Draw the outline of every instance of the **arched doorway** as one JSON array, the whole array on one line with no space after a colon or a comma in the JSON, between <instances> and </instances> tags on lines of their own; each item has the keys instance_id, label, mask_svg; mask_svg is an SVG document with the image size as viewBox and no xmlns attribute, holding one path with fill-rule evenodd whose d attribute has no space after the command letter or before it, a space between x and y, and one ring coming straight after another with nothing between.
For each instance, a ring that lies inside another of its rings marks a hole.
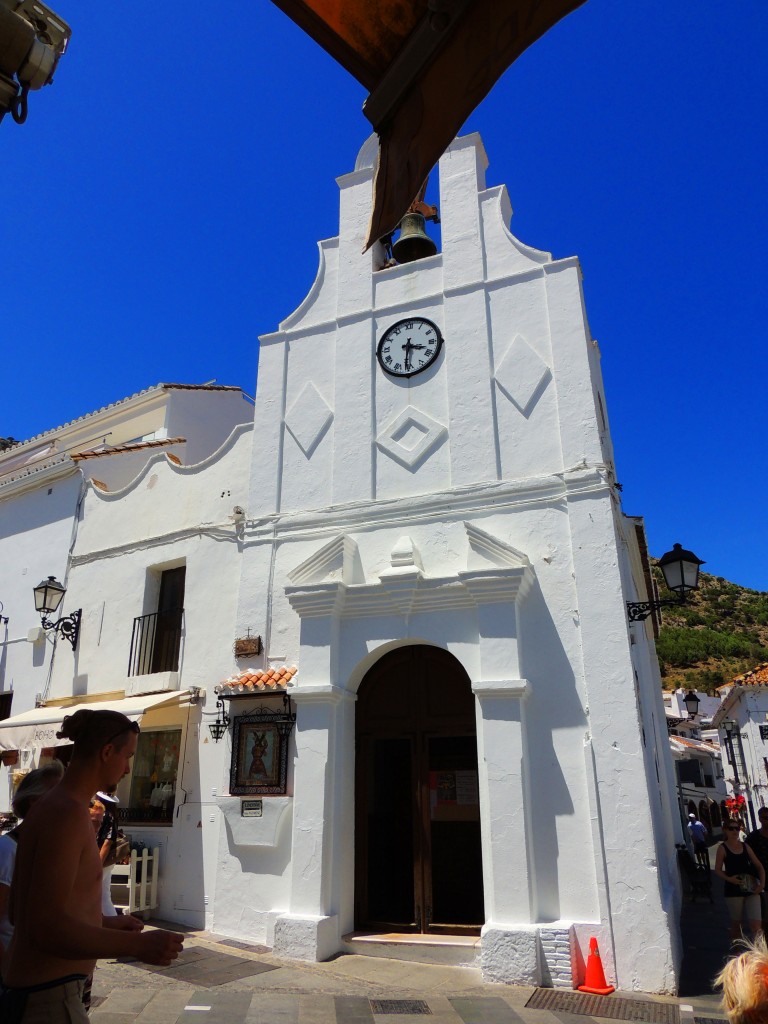
<instances>
[{"instance_id":1,"label":"arched doorway","mask_svg":"<svg viewBox=\"0 0 768 1024\"><path fill-rule=\"evenodd\" d=\"M360 685L356 707L356 830L355 927L368 930L459 933L477 933L484 920L484 912L474 696L466 672L454 657L440 648L416 645L399 648L382 657L368 672Z\"/></svg>"},{"instance_id":2,"label":"arched doorway","mask_svg":"<svg viewBox=\"0 0 768 1024\"><path fill-rule=\"evenodd\" d=\"M710 816L713 829L721 827L721 816L719 807L717 803L713 801L710 805Z\"/></svg>"},{"instance_id":3,"label":"arched doorway","mask_svg":"<svg viewBox=\"0 0 768 1024\"><path fill-rule=\"evenodd\" d=\"M699 820L704 824L708 831L711 831L712 827L708 806L706 802L702 800L699 804L698 813Z\"/></svg>"}]
</instances>

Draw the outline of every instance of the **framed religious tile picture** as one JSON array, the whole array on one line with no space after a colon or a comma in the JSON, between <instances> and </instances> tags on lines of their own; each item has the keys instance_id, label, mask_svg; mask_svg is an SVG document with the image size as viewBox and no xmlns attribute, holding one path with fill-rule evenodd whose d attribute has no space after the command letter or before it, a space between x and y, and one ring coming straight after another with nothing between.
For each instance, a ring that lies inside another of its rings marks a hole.
<instances>
[{"instance_id":1,"label":"framed religious tile picture","mask_svg":"<svg viewBox=\"0 0 768 1024\"><path fill-rule=\"evenodd\" d=\"M230 794L235 795L267 794L281 795L286 793L288 744L290 734L296 715L263 707L254 712L234 717L233 745L230 784Z\"/></svg>"}]
</instances>

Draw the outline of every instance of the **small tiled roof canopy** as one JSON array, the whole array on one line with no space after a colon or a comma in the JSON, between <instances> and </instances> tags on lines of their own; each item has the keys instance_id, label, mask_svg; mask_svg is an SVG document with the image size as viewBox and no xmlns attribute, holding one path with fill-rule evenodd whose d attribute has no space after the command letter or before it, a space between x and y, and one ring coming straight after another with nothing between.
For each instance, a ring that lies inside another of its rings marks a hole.
<instances>
[{"instance_id":1,"label":"small tiled roof canopy","mask_svg":"<svg viewBox=\"0 0 768 1024\"><path fill-rule=\"evenodd\" d=\"M221 682L216 688L216 692L223 695L230 695L270 691L275 692L284 692L289 686L297 671L296 666L286 667L274 669L251 671L246 670L238 675L231 676Z\"/></svg>"}]
</instances>

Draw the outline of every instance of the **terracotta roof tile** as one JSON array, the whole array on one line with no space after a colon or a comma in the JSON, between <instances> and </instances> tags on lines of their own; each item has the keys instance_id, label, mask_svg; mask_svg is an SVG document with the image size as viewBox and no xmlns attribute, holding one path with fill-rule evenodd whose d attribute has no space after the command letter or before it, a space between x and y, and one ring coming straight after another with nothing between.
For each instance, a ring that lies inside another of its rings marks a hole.
<instances>
[{"instance_id":1,"label":"terracotta roof tile","mask_svg":"<svg viewBox=\"0 0 768 1024\"><path fill-rule=\"evenodd\" d=\"M297 666L288 667L284 666L279 668L253 671L245 670L222 681L217 688L218 693L229 694L270 691L283 692L290 684L297 672Z\"/></svg>"},{"instance_id":2,"label":"terracotta roof tile","mask_svg":"<svg viewBox=\"0 0 768 1024\"><path fill-rule=\"evenodd\" d=\"M768 685L768 663L763 663L748 672L736 677L731 680L729 685L749 686L752 685Z\"/></svg>"},{"instance_id":3,"label":"terracotta roof tile","mask_svg":"<svg viewBox=\"0 0 768 1024\"><path fill-rule=\"evenodd\" d=\"M719 753L719 748L713 744L702 740L693 740L678 736L669 737L676 743L705 752Z\"/></svg>"},{"instance_id":4,"label":"terracotta roof tile","mask_svg":"<svg viewBox=\"0 0 768 1024\"><path fill-rule=\"evenodd\" d=\"M115 454L128 453L144 449L158 448L180 443L185 443L186 439L181 437L166 439L158 439L113 446L107 446L103 448L75 453L70 457L75 461L102 457Z\"/></svg>"}]
</instances>

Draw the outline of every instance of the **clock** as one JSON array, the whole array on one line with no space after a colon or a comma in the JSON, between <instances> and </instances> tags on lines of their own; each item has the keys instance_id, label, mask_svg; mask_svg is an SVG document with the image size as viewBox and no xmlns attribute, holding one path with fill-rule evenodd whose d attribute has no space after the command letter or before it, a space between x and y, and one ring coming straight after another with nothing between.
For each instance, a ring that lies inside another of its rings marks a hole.
<instances>
[{"instance_id":1,"label":"clock","mask_svg":"<svg viewBox=\"0 0 768 1024\"><path fill-rule=\"evenodd\" d=\"M377 347L377 358L383 370L392 376L407 378L425 370L435 362L441 350L443 339L439 329L432 321L418 316L398 321L387 329L382 336Z\"/></svg>"}]
</instances>

